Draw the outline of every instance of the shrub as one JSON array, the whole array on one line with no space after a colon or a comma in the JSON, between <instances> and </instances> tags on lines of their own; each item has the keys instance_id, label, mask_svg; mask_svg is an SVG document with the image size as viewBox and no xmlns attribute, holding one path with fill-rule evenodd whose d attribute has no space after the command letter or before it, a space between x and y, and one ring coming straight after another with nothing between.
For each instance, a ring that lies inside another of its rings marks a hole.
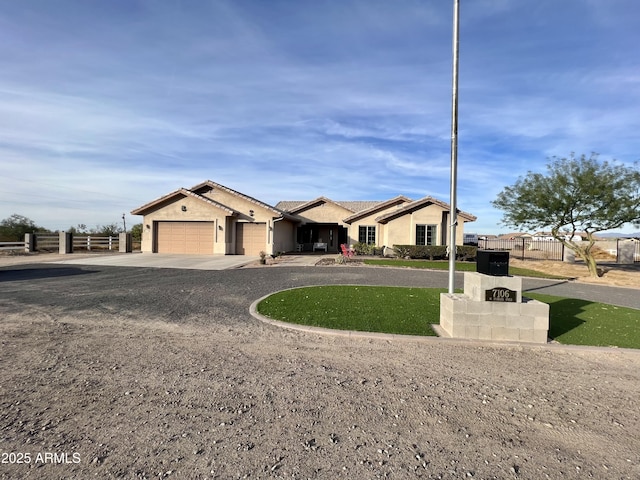
<instances>
[{"instance_id":1,"label":"shrub","mask_svg":"<svg viewBox=\"0 0 640 480\"><path fill-rule=\"evenodd\" d=\"M376 250L376 249L375 245L371 244L361 243L363 242L357 242L354 246L353 248L357 255L374 255Z\"/></svg>"},{"instance_id":2,"label":"shrub","mask_svg":"<svg viewBox=\"0 0 640 480\"><path fill-rule=\"evenodd\" d=\"M478 250L477 246L463 245L465 246L456 246L456 255L457 259L464 261L472 261L476 260L477 254L477 250Z\"/></svg>"},{"instance_id":3,"label":"shrub","mask_svg":"<svg viewBox=\"0 0 640 480\"><path fill-rule=\"evenodd\" d=\"M426 252L430 260L436 260L445 259L447 256L447 247L442 245L438 246L427 246Z\"/></svg>"},{"instance_id":4,"label":"shrub","mask_svg":"<svg viewBox=\"0 0 640 480\"><path fill-rule=\"evenodd\" d=\"M424 248L424 246L420 246L414 245L413 246L409 246L409 257L412 259L423 259L427 258L427 253Z\"/></svg>"},{"instance_id":5,"label":"shrub","mask_svg":"<svg viewBox=\"0 0 640 480\"><path fill-rule=\"evenodd\" d=\"M446 258L446 246L424 245L394 245L394 248L400 257L404 258L408 257L412 259L427 259L431 260L442 259Z\"/></svg>"},{"instance_id":6,"label":"shrub","mask_svg":"<svg viewBox=\"0 0 640 480\"><path fill-rule=\"evenodd\" d=\"M406 245L394 245L393 248L399 258L405 258L410 257L410 246Z\"/></svg>"},{"instance_id":7,"label":"shrub","mask_svg":"<svg viewBox=\"0 0 640 480\"><path fill-rule=\"evenodd\" d=\"M431 261L436 260L442 260L447 258L447 246L441 245L394 245L394 249L400 258L423 259L427 259ZM457 258L466 261L476 259L477 247L473 246L457 246Z\"/></svg>"}]
</instances>

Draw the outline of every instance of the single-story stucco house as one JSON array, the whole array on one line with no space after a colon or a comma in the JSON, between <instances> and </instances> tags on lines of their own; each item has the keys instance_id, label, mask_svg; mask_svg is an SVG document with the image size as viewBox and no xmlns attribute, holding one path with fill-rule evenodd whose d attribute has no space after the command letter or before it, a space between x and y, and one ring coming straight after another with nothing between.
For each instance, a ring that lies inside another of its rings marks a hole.
<instances>
[{"instance_id":1,"label":"single-story stucco house","mask_svg":"<svg viewBox=\"0 0 640 480\"><path fill-rule=\"evenodd\" d=\"M341 244L354 244L358 242L391 247L395 244L444 245L448 243L449 205L432 197L425 197L415 201L402 195L385 201L334 201L323 196L309 201L282 201L273 206L217 183L208 180L188 189L181 188L133 210L131 214L143 216L142 252L162 253L209 254L233 254L256 255L261 251L271 254L277 252L310 251L339 252ZM457 244L463 244L464 223L475 221L477 217L458 210Z\"/></svg>"}]
</instances>

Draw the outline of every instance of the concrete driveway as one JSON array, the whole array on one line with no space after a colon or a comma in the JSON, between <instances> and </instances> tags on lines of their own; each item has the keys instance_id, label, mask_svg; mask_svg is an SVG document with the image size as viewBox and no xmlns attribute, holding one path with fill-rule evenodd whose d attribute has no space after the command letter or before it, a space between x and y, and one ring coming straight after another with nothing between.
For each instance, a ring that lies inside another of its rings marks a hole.
<instances>
[{"instance_id":1,"label":"concrete driveway","mask_svg":"<svg viewBox=\"0 0 640 480\"><path fill-rule=\"evenodd\" d=\"M163 268L191 269L200 270L224 270L236 268L258 260L259 256L229 255L193 255L138 253L131 253L127 254L106 254L82 255L76 258L74 254L65 256L63 260L57 260L49 263L72 265L86 265L132 267Z\"/></svg>"}]
</instances>

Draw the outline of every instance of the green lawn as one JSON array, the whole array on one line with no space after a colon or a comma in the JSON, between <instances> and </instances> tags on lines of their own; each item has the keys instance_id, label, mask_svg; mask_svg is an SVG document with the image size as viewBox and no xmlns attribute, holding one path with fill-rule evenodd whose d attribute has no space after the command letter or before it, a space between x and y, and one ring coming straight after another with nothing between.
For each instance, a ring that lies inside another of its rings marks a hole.
<instances>
[{"instance_id":1,"label":"green lawn","mask_svg":"<svg viewBox=\"0 0 640 480\"><path fill-rule=\"evenodd\" d=\"M396 287L354 286L321 286L319 287L307 287L283 291L270 296L258 304L257 309L259 313L274 319L300 324L334 329L418 335L435 335L430 325L439 322L439 295L447 289L431 289Z\"/></svg>"},{"instance_id":2,"label":"green lawn","mask_svg":"<svg viewBox=\"0 0 640 480\"><path fill-rule=\"evenodd\" d=\"M525 296L550 304L550 325L549 336L562 344L601 346L614 346L626 348L640 348L640 310L581 300L534 293L524 293Z\"/></svg>"},{"instance_id":3,"label":"green lawn","mask_svg":"<svg viewBox=\"0 0 640 480\"><path fill-rule=\"evenodd\" d=\"M432 289L397 287L353 286L321 286L299 288L276 293L261 301L257 307L258 312L268 317L292 323L335 329L415 335L435 335L430 325L439 323L439 298L444 289ZM524 292L525 296L550 304L550 337L564 344L623 347L628 348L640 348L640 310L581 300Z\"/></svg>"},{"instance_id":4,"label":"green lawn","mask_svg":"<svg viewBox=\"0 0 640 480\"><path fill-rule=\"evenodd\" d=\"M412 260L390 259L367 259L363 261L367 265L387 266L411 268L433 269L436 270L448 270L449 266L449 261ZM509 266L509 275L556 279L566 279L566 277L557 276L537 271ZM476 271L476 262L456 262L456 271Z\"/></svg>"}]
</instances>

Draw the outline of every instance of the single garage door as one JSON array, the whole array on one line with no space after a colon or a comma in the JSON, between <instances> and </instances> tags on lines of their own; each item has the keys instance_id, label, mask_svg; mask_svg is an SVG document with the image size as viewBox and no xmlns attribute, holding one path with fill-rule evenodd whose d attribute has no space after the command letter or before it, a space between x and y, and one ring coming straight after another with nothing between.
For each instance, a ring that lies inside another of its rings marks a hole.
<instances>
[{"instance_id":1,"label":"single garage door","mask_svg":"<svg viewBox=\"0 0 640 480\"><path fill-rule=\"evenodd\" d=\"M236 224L236 254L245 255L259 255L259 252L265 250L266 240L266 223L247 223L241 222Z\"/></svg>"},{"instance_id":2,"label":"single garage door","mask_svg":"<svg viewBox=\"0 0 640 480\"><path fill-rule=\"evenodd\" d=\"M164 253L191 254L213 254L214 250L214 240L215 224L212 222L158 222L157 227L157 253Z\"/></svg>"}]
</instances>

